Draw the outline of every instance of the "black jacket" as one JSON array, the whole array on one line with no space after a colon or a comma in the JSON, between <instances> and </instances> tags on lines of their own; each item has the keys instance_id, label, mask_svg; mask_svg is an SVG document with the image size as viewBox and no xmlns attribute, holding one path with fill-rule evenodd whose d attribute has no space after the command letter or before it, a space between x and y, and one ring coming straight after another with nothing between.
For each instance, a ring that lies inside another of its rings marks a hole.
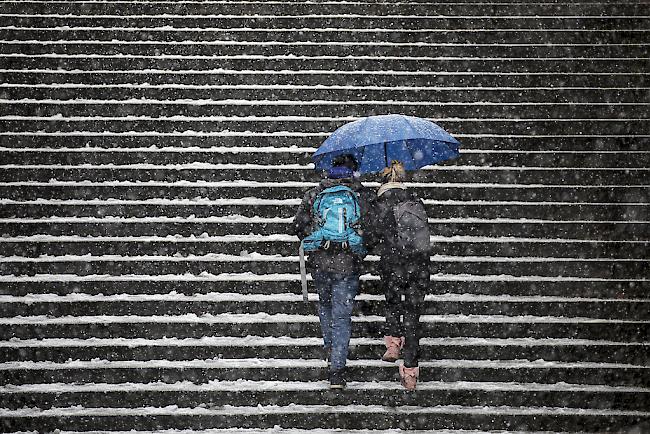
<instances>
[{"instance_id":1,"label":"black jacket","mask_svg":"<svg viewBox=\"0 0 650 434\"><path fill-rule=\"evenodd\" d=\"M410 190L398 188L390 188L384 192L373 201L373 233L370 238L370 244L374 249L373 253L381 256L381 262L391 262L404 256L405 253L396 251L397 225L393 210L396 204L411 200L420 200L416 193ZM421 260L420 256L425 257L424 262L428 263L428 255L412 255L416 257L408 260ZM407 253L406 256L412 256Z\"/></svg>"},{"instance_id":2,"label":"black jacket","mask_svg":"<svg viewBox=\"0 0 650 434\"><path fill-rule=\"evenodd\" d=\"M294 218L292 226L293 233L302 240L316 229L313 213L313 206L316 196L325 189L337 185L344 185L349 187L358 194L358 199L361 210L361 224L359 233L365 241L365 234L368 230L370 223L369 217L372 207L372 195L357 179L347 178L343 179L323 179L318 186L307 191ZM349 251L333 250L320 250L309 254L309 264L313 271L318 271L345 274L360 274L361 270L362 259Z\"/></svg>"}]
</instances>

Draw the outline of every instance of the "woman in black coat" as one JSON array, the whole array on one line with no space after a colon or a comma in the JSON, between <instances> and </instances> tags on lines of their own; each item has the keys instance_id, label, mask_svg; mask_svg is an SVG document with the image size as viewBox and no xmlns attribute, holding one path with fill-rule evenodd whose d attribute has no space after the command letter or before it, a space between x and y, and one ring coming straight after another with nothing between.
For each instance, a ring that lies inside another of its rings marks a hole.
<instances>
[{"instance_id":1,"label":"woman in black coat","mask_svg":"<svg viewBox=\"0 0 650 434\"><path fill-rule=\"evenodd\" d=\"M386 350L382 360L393 362L399 358L401 350L404 362L399 368L402 384L409 390L415 389L419 373L418 361L419 355L419 319L430 277L429 237L426 215L422 201L414 192L408 190L404 184L405 172L403 165L397 161L393 161L390 167L382 171L383 183L378 190L374 213L376 233L374 235L378 244L375 250L381 257L379 264L380 283L386 298L386 321L385 338ZM404 203L409 204L426 227L420 229L418 235L421 241L419 249L405 247L403 242L405 227L399 211ZM426 230L426 234L422 235L422 230ZM402 220L398 225L397 218ZM426 241L426 249L422 246Z\"/></svg>"}]
</instances>

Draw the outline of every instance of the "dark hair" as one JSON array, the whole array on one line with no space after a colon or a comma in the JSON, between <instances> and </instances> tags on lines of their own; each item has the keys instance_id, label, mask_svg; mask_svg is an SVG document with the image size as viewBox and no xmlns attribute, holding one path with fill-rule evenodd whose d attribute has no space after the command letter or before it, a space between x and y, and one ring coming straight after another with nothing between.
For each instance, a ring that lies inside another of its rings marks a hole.
<instances>
[{"instance_id":1,"label":"dark hair","mask_svg":"<svg viewBox=\"0 0 650 434\"><path fill-rule=\"evenodd\" d=\"M346 167L355 172L358 168L358 163L355 157L351 154L343 154L334 158L332 165L334 167Z\"/></svg>"}]
</instances>

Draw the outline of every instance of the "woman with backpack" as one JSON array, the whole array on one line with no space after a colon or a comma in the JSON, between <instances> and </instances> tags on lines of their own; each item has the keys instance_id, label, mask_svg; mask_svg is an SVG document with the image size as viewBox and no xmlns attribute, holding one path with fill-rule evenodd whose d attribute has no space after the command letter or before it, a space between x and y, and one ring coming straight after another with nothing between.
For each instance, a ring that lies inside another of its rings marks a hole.
<instances>
[{"instance_id":1,"label":"woman with backpack","mask_svg":"<svg viewBox=\"0 0 650 434\"><path fill-rule=\"evenodd\" d=\"M394 160L382 173L383 182L378 191L374 206L373 219L375 252L381 256L379 266L380 283L386 297L385 353L381 359L394 363L402 354L404 363L398 366L402 385L409 390L414 390L419 376L418 358L419 354L419 319L430 277L430 238L426 213L422 200L413 192L408 190L404 184L405 170L401 162Z\"/></svg>"}]
</instances>

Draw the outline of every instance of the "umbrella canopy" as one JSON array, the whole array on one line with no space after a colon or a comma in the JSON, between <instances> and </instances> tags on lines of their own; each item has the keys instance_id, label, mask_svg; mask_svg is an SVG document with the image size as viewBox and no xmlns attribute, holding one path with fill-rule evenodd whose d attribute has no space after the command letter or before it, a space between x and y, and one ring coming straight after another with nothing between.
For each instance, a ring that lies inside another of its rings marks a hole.
<instances>
[{"instance_id":1,"label":"umbrella canopy","mask_svg":"<svg viewBox=\"0 0 650 434\"><path fill-rule=\"evenodd\" d=\"M434 123L425 119L395 114L366 117L344 125L331 134L312 156L317 169L326 170L332 167L333 160L339 155L350 154L354 156L359 164L359 173L371 173L378 172L389 166L392 160L402 161L406 170L415 170L425 166L459 157L459 142L443 129Z\"/></svg>"}]
</instances>

